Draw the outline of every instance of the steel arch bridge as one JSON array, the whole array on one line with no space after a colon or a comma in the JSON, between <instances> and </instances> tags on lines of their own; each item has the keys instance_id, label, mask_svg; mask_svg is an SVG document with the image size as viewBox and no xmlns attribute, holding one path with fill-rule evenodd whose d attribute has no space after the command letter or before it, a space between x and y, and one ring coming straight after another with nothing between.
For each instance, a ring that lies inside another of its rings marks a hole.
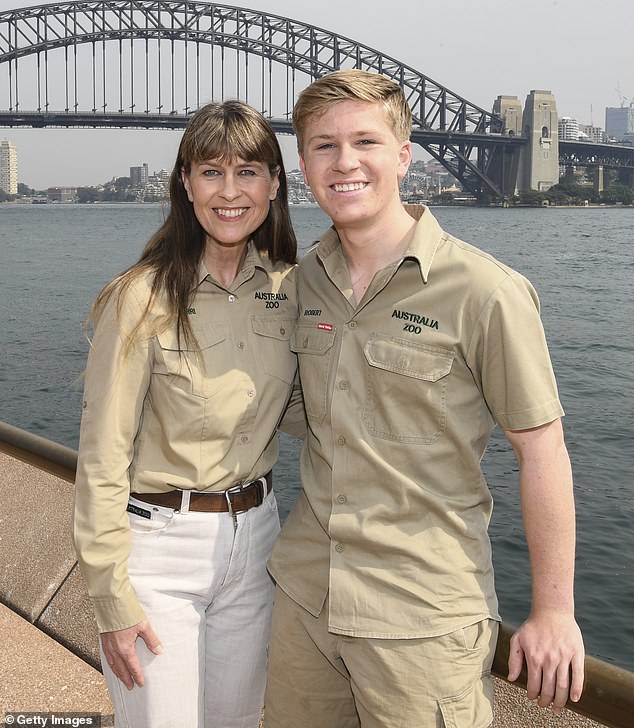
<instances>
[{"instance_id":1,"label":"steel arch bridge","mask_svg":"<svg viewBox=\"0 0 634 728\"><path fill-rule=\"evenodd\" d=\"M526 139L504 134L502 119L470 102L412 68L380 52L329 31L273 14L194 0L75 0L0 12L0 126L63 127L175 128L184 127L192 111L210 99L238 97L254 105L270 119L277 132L292 133L290 115L297 93L316 78L338 68L360 68L384 74L402 85L414 116L412 139L439 161L477 198L509 196L510 180L504 180L504 171Z\"/></svg>"}]
</instances>

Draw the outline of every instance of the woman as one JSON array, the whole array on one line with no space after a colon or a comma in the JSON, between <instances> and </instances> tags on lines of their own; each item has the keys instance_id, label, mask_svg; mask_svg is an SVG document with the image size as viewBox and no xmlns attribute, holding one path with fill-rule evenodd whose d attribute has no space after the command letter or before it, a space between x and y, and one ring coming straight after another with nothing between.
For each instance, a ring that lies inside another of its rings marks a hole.
<instances>
[{"instance_id":1,"label":"woman","mask_svg":"<svg viewBox=\"0 0 634 728\"><path fill-rule=\"evenodd\" d=\"M270 473L278 454L276 431L291 395L297 365L288 343L297 318L294 275L296 244L288 210L286 181L280 149L273 130L259 113L239 101L203 106L192 118L183 135L170 182L171 211L164 224L150 240L137 263L104 287L90 312L95 332L87 365L76 484L74 539L101 633L102 662L119 727L256 728L263 701L266 649L274 589L265 566L280 525ZM304 418L296 395L285 417L285 430L301 436Z\"/></svg>"}]
</instances>

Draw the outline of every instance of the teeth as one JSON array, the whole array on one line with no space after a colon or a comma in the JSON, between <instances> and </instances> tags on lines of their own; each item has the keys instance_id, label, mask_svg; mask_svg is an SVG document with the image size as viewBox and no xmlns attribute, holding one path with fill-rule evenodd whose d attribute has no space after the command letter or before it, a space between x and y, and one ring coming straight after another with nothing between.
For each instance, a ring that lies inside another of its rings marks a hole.
<instances>
[{"instance_id":1,"label":"teeth","mask_svg":"<svg viewBox=\"0 0 634 728\"><path fill-rule=\"evenodd\" d=\"M248 208L230 208L226 209L220 208L216 208L216 213L224 217L237 217L241 215L246 212Z\"/></svg>"},{"instance_id":2,"label":"teeth","mask_svg":"<svg viewBox=\"0 0 634 728\"><path fill-rule=\"evenodd\" d=\"M345 192L357 190L362 189L367 185L363 182L356 182L358 183L337 184L333 185L333 189L337 192Z\"/></svg>"}]
</instances>

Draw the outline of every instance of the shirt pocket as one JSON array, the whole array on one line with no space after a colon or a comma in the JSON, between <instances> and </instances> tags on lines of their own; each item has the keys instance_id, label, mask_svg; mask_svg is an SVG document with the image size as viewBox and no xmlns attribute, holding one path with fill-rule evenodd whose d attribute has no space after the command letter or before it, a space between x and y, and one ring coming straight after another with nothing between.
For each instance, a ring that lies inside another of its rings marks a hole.
<instances>
[{"instance_id":1,"label":"shirt pocket","mask_svg":"<svg viewBox=\"0 0 634 728\"><path fill-rule=\"evenodd\" d=\"M181 336L181 349L179 350L177 334L174 329L167 330L157 335L159 350L154 372L155 374L169 377L169 385L178 387L189 394L205 398L213 397L223 385L223 376L230 367L230 362L222 350L222 344L226 339L226 332L222 325L193 326L193 330L198 346L186 344Z\"/></svg>"},{"instance_id":2,"label":"shirt pocket","mask_svg":"<svg viewBox=\"0 0 634 728\"><path fill-rule=\"evenodd\" d=\"M252 329L255 335L256 356L261 361L264 371L269 375L280 379L290 385L293 381L297 366L297 359L290 347L290 339L297 320L293 318L278 318L251 316Z\"/></svg>"},{"instance_id":3,"label":"shirt pocket","mask_svg":"<svg viewBox=\"0 0 634 728\"><path fill-rule=\"evenodd\" d=\"M317 328L316 324L303 324L299 323L291 338L291 350L297 354L300 368L300 379L308 385L302 384L302 388L306 412L309 419L319 424L323 422L327 411L328 393L328 377L335 336L335 329L331 330Z\"/></svg>"},{"instance_id":4,"label":"shirt pocket","mask_svg":"<svg viewBox=\"0 0 634 728\"><path fill-rule=\"evenodd\" d=\"M362 419L369 432L378 438L406 443L431 444L444 432L446 425L447 391L448 376L453 365L454 353L448 350L402 339L374 334L363 348L366 360L366 399L362 413Z\"/></svg>"}]
</instances>

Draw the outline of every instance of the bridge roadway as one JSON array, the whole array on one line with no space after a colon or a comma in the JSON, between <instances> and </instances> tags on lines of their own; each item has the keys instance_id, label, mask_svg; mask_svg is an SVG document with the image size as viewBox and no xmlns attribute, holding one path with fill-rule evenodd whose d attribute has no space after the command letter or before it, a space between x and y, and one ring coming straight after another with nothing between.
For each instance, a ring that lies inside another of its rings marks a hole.
<instances>
[{"instance_id":1,"label":"bridge roadway","mask_svg":"<svg viewBox=\"0 0 634 728\"><path fill-rule=\"evenodd\" d=\"M0 110L0 127L59 128L140 128L157 130L164 129L184 129L192 115L176 112L166 113L86 112L56 111L43 112L39 111L12 111ZM456 131L448 131L414 126L411 137L412 141L423 146L430 143L445 144L452 142L469 143L492 143L498 146L515 147L524 145L527 141L525 137L505 135L501 133L471 133ZM292 122L288 119L270 117L266 117L277 133L293 134Z\"/></svg>"}]
</instances>

